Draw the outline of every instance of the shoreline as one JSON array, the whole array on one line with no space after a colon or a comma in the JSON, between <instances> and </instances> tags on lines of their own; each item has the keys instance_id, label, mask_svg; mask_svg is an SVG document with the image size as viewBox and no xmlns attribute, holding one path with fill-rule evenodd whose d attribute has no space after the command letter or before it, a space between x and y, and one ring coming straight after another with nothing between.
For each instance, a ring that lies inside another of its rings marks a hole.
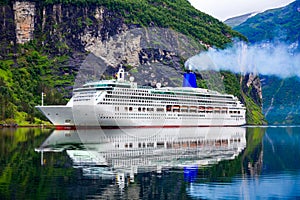
<instances>
[{"instance_id":1,"label":"shoreline","mask_svg":"<svg viewBox=\"0 0 300 200\"><path fill-rule=\"evenodd\" d=\"M55 129L55 126L50 124L51 125L47 124L48 125L42 124L33 124L21 125L15 124L11 125L5 124L4 125L0 125L0 129L7 128L44 128Z\"/></svg>"}]
</instances>

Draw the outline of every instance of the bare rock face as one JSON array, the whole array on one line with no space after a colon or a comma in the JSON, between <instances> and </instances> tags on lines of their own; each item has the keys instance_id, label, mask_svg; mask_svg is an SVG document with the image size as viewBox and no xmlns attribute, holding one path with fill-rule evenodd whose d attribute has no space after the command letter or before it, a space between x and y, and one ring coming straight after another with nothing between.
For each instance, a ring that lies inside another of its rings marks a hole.
<instances>
[{"instance_id":1,"label":"bare rock face","mask_svg":"<svg viewBox=\"0 0 300 200\"><path fill-rule=\"evenodd\" d=\"M15 2L13 6L16 30L16 42L20 44L23 44L33 39L35 12L35 3L31 2L17 2L19 1Z\"/></svg>"},{"instance_id":2,"label":"bare rock face","mask_svg":"<svg viewBox=\"0 0 300 200\"><path fill-rule=\"evenodd\" d=\"M252 74L254 73L250 73L245 75L244 80L242 86L243 92L246 94L250 94L255 103L261 107L262 105L262 89L260 80L258 76L259 75Z\"/></svg>"},{"instance_id":3,"label":"bare rock face","mask_svg":"<svg viewBox=\"0 0 300 200\"><path fill-rule=\"evenodd\" d=\"M100 35L94 34L94 30L86 29L81 38L81 42L84 46L85 50L91 53L95 56L103 60L102 66L98 66L99 70L92 69L95 71L103 71L103 68L108 68L104 70L104 74L112 75L114 70L110 68L116 68L121 65L128 66L131 74L139 84L153 86L160 82L164 86L181 86L182 82L182 74L183 70L182 65L182 60L199 52L199 47L190 45L189 39L185 36L169 29L159 28L131 28L130 30L126 24L120 25L116 35L110 35L107 39L103 40L108 34ZM105 12L101 12L103 16L97 14L98 18L105 19ZM102 30L107 28L102 24ZM79 73L86 71L82 68ZM83 77L88 77L87 75L83 75ZM94 58L90 56L87 58Z\"/></svg>"},{"instance_id":4,"label":"bare rock face","mask_svg":"<svg viewBox=\"0 0 300 200\"><path fill-rule=\"evenodd\" d=\"M141 51L140 36L134 36L130 38L126 38L128 37L126 33L121 33L116 37L111 37L106 40L102 41L98 36L98 38L94 37L90 34L86 34L81 37L82 41L85 45L85 50L92 53L97 56L105 60L108 65L117 66L123 61L127 64L135 66L139 64L139 52Z\"/></svg>"}]
</instances>

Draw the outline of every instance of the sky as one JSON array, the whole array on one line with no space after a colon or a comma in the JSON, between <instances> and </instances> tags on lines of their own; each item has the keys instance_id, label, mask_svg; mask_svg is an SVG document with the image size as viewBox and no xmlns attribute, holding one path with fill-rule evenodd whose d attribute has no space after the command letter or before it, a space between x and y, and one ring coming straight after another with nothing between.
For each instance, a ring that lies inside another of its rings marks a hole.
<instances>
[{"instance_id":1,"label":"sky","mask_svg":"<svg viewBox=\"0 0 300 200\"><path fill-rule=\"evenodd\" d=\"M246 14L253 12L261 12L266 10L269 9L275 8L282 7L294 1L295 0L189 0L192 5L199 10L212 16L222 21L224 21L229 18Z\"/></svg>"}]
</instances>

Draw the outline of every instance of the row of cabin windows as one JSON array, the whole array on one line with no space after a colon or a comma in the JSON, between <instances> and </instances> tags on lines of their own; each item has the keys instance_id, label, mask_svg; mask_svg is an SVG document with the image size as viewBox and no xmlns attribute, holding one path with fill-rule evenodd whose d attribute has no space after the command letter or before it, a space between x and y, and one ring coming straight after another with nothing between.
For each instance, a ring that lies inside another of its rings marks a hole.
<instances>
[{"instance_id":1,"label":"row of cabin windows","mask_svg":"<svg viewBox=\"0 0 300 200\"><path fill-rule=\"evenodd\" d=\"M214 110L213 108L204 108L200 110L199 110L195 108L187 108L189 107L180 108L179 106L175 108L170 105L167 105L166 107L166 111L169 112L175 112L198 113L218 113L227 114L227 110L220 110L220 108ZM139 112L154 112L154 108L150 107L138 107L137 110ZM125 111L133 112L133 107L124 107ZM238 110L239 111L233 110L235 111L230 110L229 113L232 114L239 114L242 112ZM156 112L165 112L165 109L163 108L156 108ZM115 107L115 111L120 111L120 109L119 107Z\"/></svg>"},{"instance_id":2,"label":"row of cabin windows","mask_svg":"<svg viewBox=\"0 0 300 200\"><path fill-rule=\"evenodd\" d=\"M136 98L126 99L120 99L116 98L114 99L108 98L104 98L103 101L121 102L133 102L150 103L155 103L155 101L162 101L162 103L178 103L179 100L182 103L195 103L195 101L191 100L185 100L187 99L182 100L176 99L161 99L155 98L157 99L147 99L145 100ZM227 102L209 101L204 101L198 100L199 103L207 105L208 104L212 104L216 105L216 104L220 105L224 105L224 103L231 105L236 105L236 103L234 102Z\"/></svg>"},{"instance_id":3,"label":"row of cabin windows","mask_svg":"<svg viewBox=\"0 0 300 200\"><path fill-rule=\"evenodd\" d=\"M84 98L80 99L76 99L72 100L75 102L84 101L89 101L91 99L87 99Z\"/></svg>"},{"instance_id":4,"label":"row of cabin windows","mask_svg":"<svg viewBox=\"0 0 300 200\"><path fill-rule=\"evenodd\" d=\"M182 115L177 117L177 116L170 117L168 116L156 116L158 115L152 116L147 116L135 114L136 115L126 116L100 116L99 118L100 120L105 119L150 119L152 120L157 119L161 120L162 119L173 119L171 120L178 119L197 119L202 118L211 119L215 119L215 120L219 119L221 120L226 118L220 117L218 118L214 117L212 118L208 118L204 115L194 116L187 115L185 116ZM225 119L228 120L234 120L238 121L243 119L241 118L227 118ZM181 118L178 118L179 117Z\"/></svg>"},{"instance_id":5,"label":"row of cabin windows","mask_svg":"<svg viewBox=\"0 0 300 200\"><path fill-rule=\"evenodd\" d=\"M142 107L138 107L138 112L147 112L145 111L150 112L154 112L154 108L147 107L149 108ZM125 111L133 112L131 111L133 111L133 107L125 107ZM159 112L164 112L164 108L156 108L156 111ZM116 108L118 108L117 106Z\"/></svg>"},{"instance_id":6,"label":"row of cabin windows","mask_svg":"<svg viewBox=\"0 0 300 200\"><path fill-rule=\"evenodd\" d=\"M73 97L76 98L81 98L90 97L94 97L94 95L77 95Z\"/></svg>"},{"instance_id":7,"label":"row of cabin windows","mask_svg":"<svg viewBox=\"0 0 300 200\"><path fill-rule=\"evenodd\" d=\"M102 102L97 103L100 104L106 104L110 105L114 104L115 105L134 106L142 106L145 104L141 103L140 104L124 103L118 103ZM195 111L197 110L191 110L191 108L189 112L194 113L205 113L205 110L201 110ZM228 112L223 110L219 111L216 110L215 113L219 113L219 112L223 113L227 113ZM149 103L151 104L147 104L147 106L152 106L156 107L157 105L158 104L153 104ZM213 105L209 104L206 106L225 106L223 105ZM186 106L190 106L194 107L194 105L184 105ZM175 109L173 112L179 112L179 111ZM207 111L207 113L211 113L213 111ZM154 107L153 110L148 110L147 108L147 111L154 111ZM184 110L180 112L182 112L186 111L186 109L182 109ZM170 103L170 104L173 102L167 102L165 103ZM168 111L169 111L167 107L166 109ZM127 109L126 111L128 111L128 106ZM203 104L203 106L205 105L207 104ZM227 106L229 106L228 104ZM142 110L143 112L143 109Z\"/></svg>"},{"instance_id":8,"label":"row of cabin windows","mask_svg":"<svg viewBox=\"0 0 300 200\"><path fill-rule=\"evenodd\" d=\"M238 111L229 111L230 114L240 114L242 112Z\"/></svg>"},{"instance_id":9,"label":"row of cabin windows","mask_svg":"<svg viewBox=\"0 0 300 200\"><path fill-rule=\"evenodd\" d=\"M157 142L156 144L156 148L172 148L183 147L181 148L190 147L195 147L214 146L228 146L229 143L234 143L239 142L242 140L239 138L237 139L226 139L210 141L185 141L165 142ZM154 148L155 146L154 142L149 142L147 143L143 142L139 142L138 144L138 148ZM125 143L124 146L126 148L133 148L133 143ZM117 148L120 148L120 144L115 144L116 149Z\"/></svg>"},{"instance_id":10,"label":"row of cabin windows","mask_svg":"<svg viewBox=\"0 0 300 200\"><path fill-rule=\"evenodd\" d=\"M229 144L242 142L240 138L227 138L229 139L212 140L208 140L200 141L202 140L190 141L182 141L166 142L160 141L155 144L154 142L139 142L138 144L138 148L155 147L156 145L156 148L162 148L169 147L169 148L174 146L179 147L177 146L186 147L197 147L212 146L216 145L217 146L223 145L227 146ZM133 148L133 143L125 143L124 146L126 148ZM113 152L110 153L106 155L109 155L110 157L114 157L118 155L117 153ZM116 142L115 146L116 148L120 148L120 144Z\"/></svg>"},{"instance_id":11,"label":"row of cabin windows","mask_svg":"<svg viewBox=\"0 0 300 200\"><path fill-rule=\"evenodd\" d=\"M187 98L192 98L194 99L196 97L210 98L225 99L234 99L230 96L222 96L212 95L196 94L172 92L165 91L167 92L161 91L154 91L153 93L149 93L149 91L147 90L131 90L125 89L122 91L117 91L119 90L112 92L115 94L126 95L132 95L151 96L158 96L170 97L183 96ZM113 93L110 91L109 90L109 94Z\"/></svg>"},{"instance_id":12,"label":"row of cabin windows","mask_svg":"<svg viewBox=\"0 0 300 200\"><path fill-rule=\"evenodd\" d=\"M178 96L172 95L174 96L168 95L159 95L161 96L149 94L149 95L135 95L131 93L127 94L123 94L124 96L108 93L107 93L106 97L109 98L120 98L129 97L131 99L141 99L141 96L157 97L155 98L151 98L152 101L152 99L159 100L166 100L166 98L172 98L168 100L176 100L183 99L189 101L193 101L197 100L204 101L208 99L208 98L196 98L194 97L192 98L184 96ZM236 102L231 98L232 99L224 98L209 98L210 100L214 100L215 99L221 101L219 100L224 100L220 102L223 102L225 101L230 102ZM230 100L232 101L227 101Z\"/></svg>"}]
</instances>

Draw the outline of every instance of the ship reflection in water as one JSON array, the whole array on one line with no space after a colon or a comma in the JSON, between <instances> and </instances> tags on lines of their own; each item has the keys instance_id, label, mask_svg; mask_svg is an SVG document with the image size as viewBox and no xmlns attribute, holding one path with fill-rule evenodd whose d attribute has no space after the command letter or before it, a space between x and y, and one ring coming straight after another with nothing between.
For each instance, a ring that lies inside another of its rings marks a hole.
<instances>
[{"instance_id":1,"label":"ship reflection in water","mask_svg":"<svg viewBox=\"0 0 300 200\"><path fill-rule=\"evenodd\" d=\"M123 129L72 130L64 131L54 130L53 132L36 151L41 153L41 164L44 164L43 154L47 152L61 152L65 151L72 160L74 168L81 168L83 176L89 178L116 179L121 189L130 182L134 182L134 178L137 173L152 172L161 173L165 170L174 169L183 169L185 180L192 183L197 174L198 167L203 167L218 163L223 160L230 160L235 158L246 146L246 129L241 127L211 127L209 128L181 128Z\"/></svg>"}]
</instances>

